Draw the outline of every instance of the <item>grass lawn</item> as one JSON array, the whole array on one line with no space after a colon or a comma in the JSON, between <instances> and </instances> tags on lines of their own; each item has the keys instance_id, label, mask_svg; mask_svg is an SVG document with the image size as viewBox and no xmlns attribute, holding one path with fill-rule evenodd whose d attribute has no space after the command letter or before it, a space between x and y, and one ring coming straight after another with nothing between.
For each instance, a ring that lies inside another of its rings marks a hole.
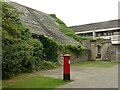
<instances>
[{"instance_id":1,"label":"grass lawn","mask_svg":"<svg viewBox=\"0 0 120 90\"><path fill-rule=\"evenodd\" d=\"M3 85L2 83L3 88L54 88L67 83L71 81L63 81L62 79L58 79L52 78L41 76L36 76L32 75L34 76L29 75L28 77L28 74L22 74L24 75L15 76L17 77L7 80L3 80Z\"/></svg>"},{"instance_id":2,"label":"grass lawn","mask_svg":"<svg viewBox=\"0 0 120 90\"><path fill-rule=\"evenodd\" d=\"M119 63L117 62L103 61L82 61L82 62L74 64L70 64L73 66L81 66L90 67L94 67L107 68L120 64L120 61Z\"/></svg>"}]
</instances>

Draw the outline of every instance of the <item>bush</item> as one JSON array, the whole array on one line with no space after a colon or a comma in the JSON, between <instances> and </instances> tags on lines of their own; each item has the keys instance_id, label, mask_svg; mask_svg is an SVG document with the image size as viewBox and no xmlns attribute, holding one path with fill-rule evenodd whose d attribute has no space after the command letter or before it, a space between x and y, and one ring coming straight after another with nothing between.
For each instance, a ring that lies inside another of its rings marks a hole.
<instances>
[{"instance_id":1,"label":"bush","mask_svg":"<svg viewBox=\"0 0 120 90\"><path fill-rule=\"evenodd\" d=\"M43 49L44 54L45 54L43 58L44 58L44 60L55 62L58 62L58 56L59 46L56 41L50 38L42 36L40 36L39 40L42 42L44 50Z\"/></svg>"},{"instance_id":2,"label":"bush","mask_svg":"<svg viewBox=\"0 0 120 90\"><path fill-rule=\"evenodd\" d=\"M29 30L21 21L19 17L20 17L20 13L16 11L16 9L4 2L2 4L2 28L3 26L2 33L2 75L3 79L6 78L10 78L16 74L16 73L25 72L30 72L34 70L38 69L39 64L43 59L43 55L44 55L43 51L43 47L42 43L38 40L31 37L32 36Z\"/></svg>"},{"instance_id":3,"label":"bush","mask_svg":"<svg viewBox=\"0 0 120 90\"><path fill-rule=\"evenodd\" d=\"M16 9L5 2L2 2L2 11L0 11L1 12L2 12L2 49L2 77L3 79L8 78L10 78L14 76L15 74L23 72L31 72L35 70L44 69L50 69L55 67L55 63L52 62L57 62L58 52L58 48L59 48L56 42L53 40L49 38L40 37L42 38L40 39L34 39L31 34L29 29L20 19L21 13L16 10Z\"/></svg>"},{"instance_id":4,"label":"bush","mask_svg":"<svg viewBox=\"0 0 120 90\"><path fill-rule=\"evenodd\" d=\"M79 44L73 45L75 44L66 44L65 47L65 53L69 53L68 49L69 50L72 52L78 57L80 56L82 52L87 50L88 49Z\"/></svg>"},{"instance_id":5,"label":"bush","mask_svg":"<svg viewBox=\"0 0 120 90\"><path fill-rule=\"evenodd\" d=\"M44 60L45 61L42 61L39 65L39 69L47 69L45 70L50 69L51 69L56 67L56 63Z\"/></svg>"}]
</instances>

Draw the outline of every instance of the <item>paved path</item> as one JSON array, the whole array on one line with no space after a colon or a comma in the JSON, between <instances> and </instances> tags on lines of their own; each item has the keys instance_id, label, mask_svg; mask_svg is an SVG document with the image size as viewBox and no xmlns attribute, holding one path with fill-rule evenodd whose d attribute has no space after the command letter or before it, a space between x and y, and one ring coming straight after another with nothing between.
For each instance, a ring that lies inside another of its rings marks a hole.
<instances>
[{"instance_id":1,"label":"paved path","mask_svg":"<svg viewBox=\"0 0 120 90\"><path fill-rule=\"evenodd\" d=\"M117 65L109 68L102 68L88 67L72 66L71 67L71 79L74 80L74 81L62 86L58 87L59 88L118 88L118 67ZM63 72L62 74L63 69L64 68L60 67L59 68L46 71L42 71L40 75L48 76L49 77L59 78L63 78Z\"/></svg>"}]
</instances>

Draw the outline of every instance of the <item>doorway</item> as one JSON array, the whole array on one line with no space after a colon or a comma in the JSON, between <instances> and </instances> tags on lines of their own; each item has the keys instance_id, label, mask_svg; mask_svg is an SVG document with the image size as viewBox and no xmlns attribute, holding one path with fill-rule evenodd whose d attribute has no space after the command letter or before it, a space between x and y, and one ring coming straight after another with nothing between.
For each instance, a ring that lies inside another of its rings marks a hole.
<instances>
[{"instance_id":1,"label":"doorway","mask_svg":"<svg viewBox=\"0 0 120 90\"><path fill-rule=\"evenodd\" d=\"M101 46L99 45L97 45L96 52L96 59L101 59Z\"/></svg>"}]
</instances>

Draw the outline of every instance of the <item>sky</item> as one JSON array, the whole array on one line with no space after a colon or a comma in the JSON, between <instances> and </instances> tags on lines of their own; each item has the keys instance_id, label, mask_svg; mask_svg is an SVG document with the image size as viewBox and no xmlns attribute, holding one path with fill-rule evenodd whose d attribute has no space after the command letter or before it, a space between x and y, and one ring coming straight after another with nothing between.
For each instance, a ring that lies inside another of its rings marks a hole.
<instances>
[{"instance_id":1,"label":"sky","mask_svg":"<svg viewBox=\"0 0 120 90\"><path fill-rule=\"evenodd\" d=\"M45 13L52 14L56 14L58 18L59 18L66 23L67 26L71 26L87 24L92 23L106 21L117 19L118 19L118 4L119 0L10 0L18 3L32 8L43 12Z\"/></svg>"}]
</instances>

